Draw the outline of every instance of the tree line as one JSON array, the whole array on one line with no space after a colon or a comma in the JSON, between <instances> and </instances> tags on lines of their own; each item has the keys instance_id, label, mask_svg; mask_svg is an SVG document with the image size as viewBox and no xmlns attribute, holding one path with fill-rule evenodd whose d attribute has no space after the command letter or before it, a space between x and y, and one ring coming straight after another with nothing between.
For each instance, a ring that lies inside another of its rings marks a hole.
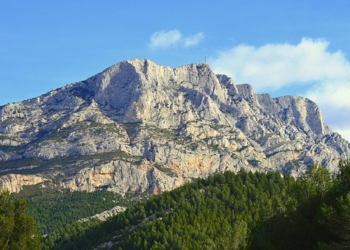
<instances>
[{"instance_id":1,"label":"tree line","mask_svg":"<svg viewBox=\"0 0 350 250\"><path fill-rule=\"evenodd\" d=\"M295 179L287 175L283 176L279 172L261 173L247 172L243 170L237 173L228 172L216 174L205 179L199 179L176 189L150 198L145 202L141 202L129 208L124 212L103 223L91 223L87 226L75 223L66 228L64 234L52 234L47 237L44 242L49 249L90 249L108 242L113 242L113 249L342 249L350 245L350 160L342 160L339 164L339 172L333 176L323 167L316 163L303 178Z\"/></svg>"},{"instance_id":2,"label":"tree line","mask_svg":"<svg viewBox=\"0 0 350 250\"><path fill-rule=\"evenodd\" d=\"M242 170L238 173L228 172L215 174L205 179L198 179L173 190L130 205L126 211L108 219L104 222L93 220L84 223L80 222L68 223L57 228L41 238L33 219L29 216L27 203L22 200L14 199L6 192L1 192L0 201L0 249L93 249L99 246L104 248L108 242L115 249L263 249L345 249L350 247L350 160L340 160L339 165L339 172L333 175L316 163L303 178L296 179L278 172L254 173Z\"/></svg>"}]
</instances>

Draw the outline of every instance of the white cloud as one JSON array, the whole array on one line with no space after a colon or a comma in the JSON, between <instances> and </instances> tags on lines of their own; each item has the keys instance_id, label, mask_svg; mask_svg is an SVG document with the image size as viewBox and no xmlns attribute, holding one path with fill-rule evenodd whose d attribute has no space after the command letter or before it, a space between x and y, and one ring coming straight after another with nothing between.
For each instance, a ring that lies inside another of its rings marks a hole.
<instances>
[{"instance_id":1,"label":"white cloud","mask_svg":"<svg viewBox=\"0 0 350 250\"><path fill-rule=\"evenodd\" d=\"M326 108L327 106L331 104L331 106L340 110L345 109L350 109L350 81L339 81L333 80L335 81L329 81L321 82L308 90L307 93L305 93L308 98L313 100L320 105L322 105Z\"/></svg>"},{"instance_id":2,"label":"white cloud","mask_svg":"<svg viewBox=\"0 0 350 250\"><path fill-rule=\"evenodd\" d=\"M349 78L350 65L343 54L339 51L334 53L328 51L328 42L324 40L316 40L303 38L300 43L296 45L286 44L268 44L260 47L256 47L247 45L240 45L226 51L220 52L217 57L210 59L210 63L215 72L229 75L238 83L252 83L258 91L262 91L274 89L278 89L284 86L300 83L308 84L312 81L327 80L340 80L345 78Z\"/></svg>"},{"instance_id":3,"label":"white cloud","mask_svg":"<svg viewBox=\"0 0 350 250\"><path fill-rule=\"evenodd\" d=\"M184 38L184 41L183 42L185 47L195 46L196 45L200 43L204 38L204 34L201 32L199 33L198 33L192 36Z\"/></svg>"},{"instance_id":4,"label":"white cloud","mask_svg":"<svg viewBox=\"0 0 350 250\"><path fill-rule=\"evenodd\" d=\"M200 32L192 36L183 37L182 33L178 30L164 30L153 33L152 35L151 35L149 44L148 46L152 49L158 49L170 47L174 46L178 46L178 45L186 47L194 46L198 44L203 40L204 36L205 35L201 32Z\"/></svg>"},{"instance_id":5,"label":"white cloud","mask_svg":"<svg viewBox=\"0 0 350 250\"><path fill-rule=\"evenodd\" d=\"M157 48L163 48L175 45L179 42L182 36L182 34L177 30L170 30L166 31L164 30L162 31L153 33L150 39L149 47L154 49Z\"/></svg>"},{"instance_id":6,"label":"white cloud","mask_svg":"<svg viewBox=\"0 0 350 250\"><path fill-rule=\"evenodd\" d=\"M301 93L299 87L305 92L302 95L314 101L319 105L324 116L325 122L334 130L342 134L346 139L350 141L350 102L350 63L341 51L332 52L328 50L329 44L326 40L320 39L311 39L303 38L301 42L295 45L291 44L269 44L258 47L246 45L239 45L228 50L219 52L216 57L208 59L215 73L227 74L237 83L250 83L259 92L269 92L277 90L282 90L285 86L290 90L294 88L295 93L284 93L289 94Z\"/></svg>"}]
</instances>

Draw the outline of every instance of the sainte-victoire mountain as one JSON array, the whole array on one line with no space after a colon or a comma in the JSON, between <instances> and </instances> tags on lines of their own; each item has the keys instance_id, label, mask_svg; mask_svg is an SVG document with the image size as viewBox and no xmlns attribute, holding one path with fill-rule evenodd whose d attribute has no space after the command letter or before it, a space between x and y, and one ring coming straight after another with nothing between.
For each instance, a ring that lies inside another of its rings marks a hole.
<instances>
[{"instance_id":1,"label":"sainte-victoire mountain","mask_svg":"<svg viewBox=\"0 0 350 250\"><path fill-rule=\"evenodd\" d=\"M173 68L161 66L143 58L121 62L108 68L104 71L85 80L52 91L39 97L0 107L0 185L12 192L19 192L24 185L41 184L43 188L49 183L73 190L95 191L100 189L113 191L122 194L138 192L157 193L174 188L193 179L228 170L237 171L243 168L252 171L278 171L301 177L316 161L331 171L336 170L339 159L350 158L350 144L338 134L331 131L324 123L319 107L310 100L301 97L291 96L272 98L267 94L256 94L249 84L238 85L228 76L215 74L207 64L194 64Z\"/></svg>"}]
</instances>

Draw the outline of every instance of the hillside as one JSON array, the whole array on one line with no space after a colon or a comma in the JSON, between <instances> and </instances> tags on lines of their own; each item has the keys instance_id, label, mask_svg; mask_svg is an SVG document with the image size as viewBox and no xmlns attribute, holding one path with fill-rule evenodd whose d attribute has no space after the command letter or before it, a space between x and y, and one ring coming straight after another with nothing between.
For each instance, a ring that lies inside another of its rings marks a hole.
<instances>
[{"instance_id":1,"label":"hillside","mask_svg":"<svg viewBox=\"0 0 350 250\"><path fill-rule=\"evenodd\" d=\"M12 192L19 192L24 185L42 184L43 189L53 183L59 187L79 191L109 190L121 195L137 193L157 194L166 190L170 190L196 178L205 178L211 174L228 170L237 172L241 169L263 172L278 171L301 177L315 162L319 162L329 170L334 171L340 158L350 158L350 144L338 134L333 132L324 124L320 110L315 103L302 97L288 96L273 98L266 94L257 95L249 84L237 85L227 76L215 74L207 64L195 64L183 66L174 69L158 65L146 59L136 59L119 63L83 81L70 84L33 99L0 107L0 184Z\"/></svg>"},{"instance_id":2,"label":"hillside","mask_svg":"<svg viewBox=\"0 0 350 250\"><path fill-rule=\"evenodd\" d=\"M229 172L216 174L205 179L200 179L169 192L165 192L146 201L141 202L129 208L124 212L102 223L83 224L79 222L64 228L57 232L48 235L44 240L45 246L51 249L256 249L347 249L350 244L348 235L350 222L348 214L350 209L349 180L350 160L340 162L340 172L333 180L323 167L316 165L303 177L297 180L288 176L282 176L276 172L267 174L246 172L242 170L236 174Z\"/></svg>"}]
</instances>

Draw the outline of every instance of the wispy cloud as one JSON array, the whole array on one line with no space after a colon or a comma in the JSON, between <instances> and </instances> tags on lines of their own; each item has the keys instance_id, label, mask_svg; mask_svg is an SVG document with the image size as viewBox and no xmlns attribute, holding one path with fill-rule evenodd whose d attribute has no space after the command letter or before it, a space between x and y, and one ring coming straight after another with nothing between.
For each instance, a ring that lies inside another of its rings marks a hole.
<instances>
[{"instance_id":1,"label":"wispy cloud","mask_svg":"<svg viewBox=\"0 0 350 250\"><path fill-rule=\"evenodd\" d=\"M186 37L184 38L183 42L185 47L195 46L196 45L200 43L204 38L204 34L201 32L199 33L198 33L192 36Z\"/></svg>"},{"instance_id":2,"label":"wispy cloud","mask_svg":"<svg viewBox=\"0 0 350 250\"><path fill-rule=\"evenodd\" d=\"M191 36L185 36L185 38L179 30L163 30L154 33L151 35L150 40L148 46L152 49L160 49L175 46L182 46L187 47L194 46L198 44L204 39L204 35L202 32L195 34Z\"/></svg>"},{"instance_id":3,"label":"wispy cloud","mask_svg":"<svg viewBox=\"0 0 350 250\"><path fill-rule=\"evenodd\" d=\"M268 44L260 47L256 47L247 45L240 45L225 51L220 52L217 57L211 59L211 65L216 72L225 73L233 77L239 83L248 82L253 84L259 91L262 90L278 89L295 83L308 84L313 81L336 80L344 79L349 76L350 65L343 54L339 51L333 53L328 51L328 42L323 40L303 39L298 45L286 44Z\"/></svg>"},{"instance_id":4,"label":"wispy cloud","mask_svg":"<svg viewBox=\"0 0 350 250\"><path fill-rule=\"evenodd\" d=\"M163 48L172 46L178 44L182 37L182 34L177 30L170 30L166 31L164 30L162 31L161 31L153 33L150 39L149 47L153 49L159 48Z\"/></svg>"},{"instance_id":5,"label":"wispy cloud","mask_svg":"<svg viewBox=\"0 0 350 250\"><path fill-rule=\"evenodd\" d=\"M222 73L231 76L236 83L249 83L253 85L258 92L269 92L287 87L292 88L302 87L304 93L297 92L314 101L320 106L325 118L326 124L336 131L341 132L344 137L350 141L350 118L346 118L345 115L350 113L350 63L341 51L331 52L329 49L329 43L323 39L310 39L304 38L297 44L269 44L258 47L246 45L239 45L228 50L219 52L216 57L210 58L210 63L213 69L217 73Z\"/></svg>"}]
</instances>

